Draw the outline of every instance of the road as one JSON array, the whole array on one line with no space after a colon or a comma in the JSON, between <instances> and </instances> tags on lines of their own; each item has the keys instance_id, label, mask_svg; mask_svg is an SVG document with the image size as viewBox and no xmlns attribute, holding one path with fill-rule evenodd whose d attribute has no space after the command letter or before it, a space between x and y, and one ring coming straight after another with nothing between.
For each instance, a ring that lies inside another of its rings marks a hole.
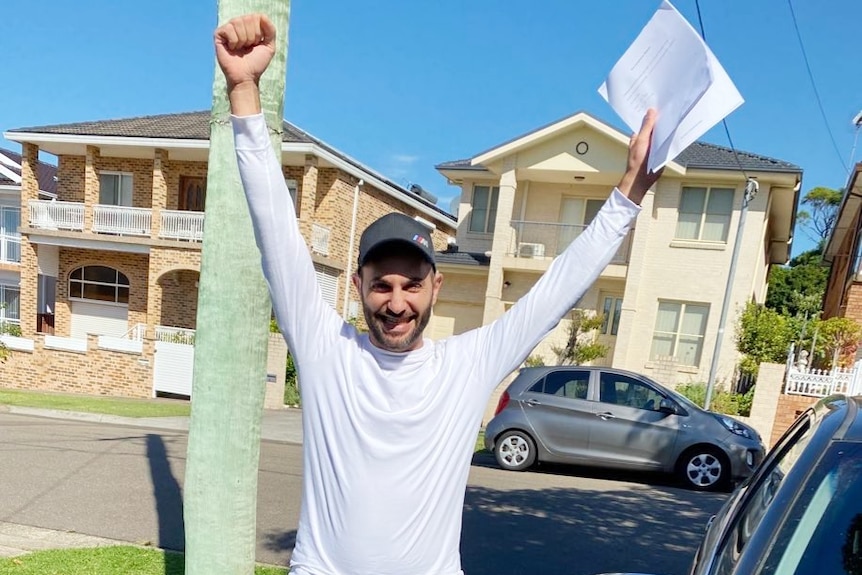
<instances>
[{"instance_id":1,"label":"road","mask_svg":"<svg viewBox=\"0 0 862 575\"><path fill-rule=\"evenodd\" d=\"M724 502L725 494L701 494L679 489L658 477L624 476L566 468L543 468L536 472L514 473L497 469L490 455L480 455L473 461L463 515L462 560L466 575L497 575L528 573L548 575L589 575L602 572L631 571L669 575L684 575L708 517ZM182 485L187 443L186 432L69 421L0 413L0 521L76 532L173 549L183 549ZM259 485L257 559L262 562L286 565L294 542L299 510L301 445L264 441L261 448Z\"/></svg>"}]
</instances>

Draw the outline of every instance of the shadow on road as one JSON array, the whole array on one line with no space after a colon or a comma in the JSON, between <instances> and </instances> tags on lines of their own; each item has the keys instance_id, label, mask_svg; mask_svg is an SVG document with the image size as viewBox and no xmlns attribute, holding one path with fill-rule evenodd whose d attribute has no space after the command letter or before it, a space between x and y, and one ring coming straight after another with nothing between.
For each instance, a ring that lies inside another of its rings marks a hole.
<instances>
[{"instance_id":1,"label":"shadow on road","mask_svg":"<svg viewBox=\"0 0 862 575\"><path fill-rule=\"evenodd\" d=\"M180 486L171 470L165 443L160 435L146 434L146 454L148 459L158 522L158 539L156 546L163 549L183 551L185 541L182 494ZM165 573L176 573L181 572L184 557L171 553L165 553Z\"/></svg>"},{"instance_id":2,"label":"shadow on road","mask_svg":"<svg viewBox=\"0 0 862 575\"><path fill-rule=\"evenodd\" d=\"M548 489L502 491L476 487L468 487L465 503L462 539L462 562L466 575L493 575L527 573L541 573L545 575L587 575L610 572L639 572L666 575L683 575L687 572L707 521L725 499L725 494L703 494L663 486L651 487L645 485L620 490Z\"/></svg>"}]
</instances>

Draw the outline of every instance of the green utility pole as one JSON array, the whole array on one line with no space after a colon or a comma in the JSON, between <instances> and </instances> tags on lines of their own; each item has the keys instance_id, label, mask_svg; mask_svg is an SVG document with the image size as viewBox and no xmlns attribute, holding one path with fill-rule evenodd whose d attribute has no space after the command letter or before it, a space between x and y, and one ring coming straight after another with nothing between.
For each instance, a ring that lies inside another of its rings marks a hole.
<instances>
[{"instance_id":1,"label":"green utility pole","mask_svg":"<svg viewBox=\"0 0 862 575\"><path fill-rule=\"evenodd\" d=\"M214 76L205 224L200 281L191 414L184 491L184 514L186 542L185 575L253 575L255 560L257 488L261 423L266 385L266 360L271 307L235 158L225 80L217 63ZM254 12L267 14L277 28L276 55L260 82L262 106L277 151L281 149L281 141L289 11L289 0L220 0L218 6L219 25L238 15Z\"/></svg>"}]
</instances>

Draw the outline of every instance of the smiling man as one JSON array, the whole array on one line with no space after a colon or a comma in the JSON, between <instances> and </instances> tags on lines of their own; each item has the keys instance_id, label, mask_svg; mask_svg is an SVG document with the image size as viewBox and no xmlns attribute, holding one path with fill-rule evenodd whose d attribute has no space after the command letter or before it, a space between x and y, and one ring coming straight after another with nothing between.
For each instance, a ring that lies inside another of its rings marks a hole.
<instances>
[{"instance_id":1,"label":"smiling man","mask_svg":"<svg viewBox=\"0 0 862 575\"><path fill-rule=\"evenodd\" d=\"M558 257L533 289L493 324L436 342L422 337L444 279L436 269L429 231L405 215L389 214L365 229L360 241L359 269L353 279L361 298L369 334L360 334L325 303L317 284L309 252L300 233L293 206L260 109L258 81L273 56L275 29L266 17L251 14L230 21L215 31L216 56L227 81L237 159L276 316L295 360L302 392L304 436L302 506L290 572L296 575L461 575L459 548L463 500L473 450L483 411L493 389L514 370L574 305L613 257L639 210L637 205L659 175L646 172L646 161L655 113L647 113L642 130L631 138L626 173L590 226Z\"/></svg>"}]
</instances>

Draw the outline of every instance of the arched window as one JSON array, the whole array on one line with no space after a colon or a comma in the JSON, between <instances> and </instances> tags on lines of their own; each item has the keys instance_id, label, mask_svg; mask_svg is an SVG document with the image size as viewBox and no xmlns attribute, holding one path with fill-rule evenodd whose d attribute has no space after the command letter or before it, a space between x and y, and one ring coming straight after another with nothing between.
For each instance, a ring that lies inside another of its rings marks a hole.
<instances>
[{"instance_id":1,"label":"arched window","mask_svg":"<svg viewBox=\"0 0 862 575\"><path fill-rule=\"evenodd\" d=\"M104 266L84 266L74 270L70 275L69 284L69 298L128 304L129 298L129 279L117 270Z\"/></svg>"}]
</instances>

